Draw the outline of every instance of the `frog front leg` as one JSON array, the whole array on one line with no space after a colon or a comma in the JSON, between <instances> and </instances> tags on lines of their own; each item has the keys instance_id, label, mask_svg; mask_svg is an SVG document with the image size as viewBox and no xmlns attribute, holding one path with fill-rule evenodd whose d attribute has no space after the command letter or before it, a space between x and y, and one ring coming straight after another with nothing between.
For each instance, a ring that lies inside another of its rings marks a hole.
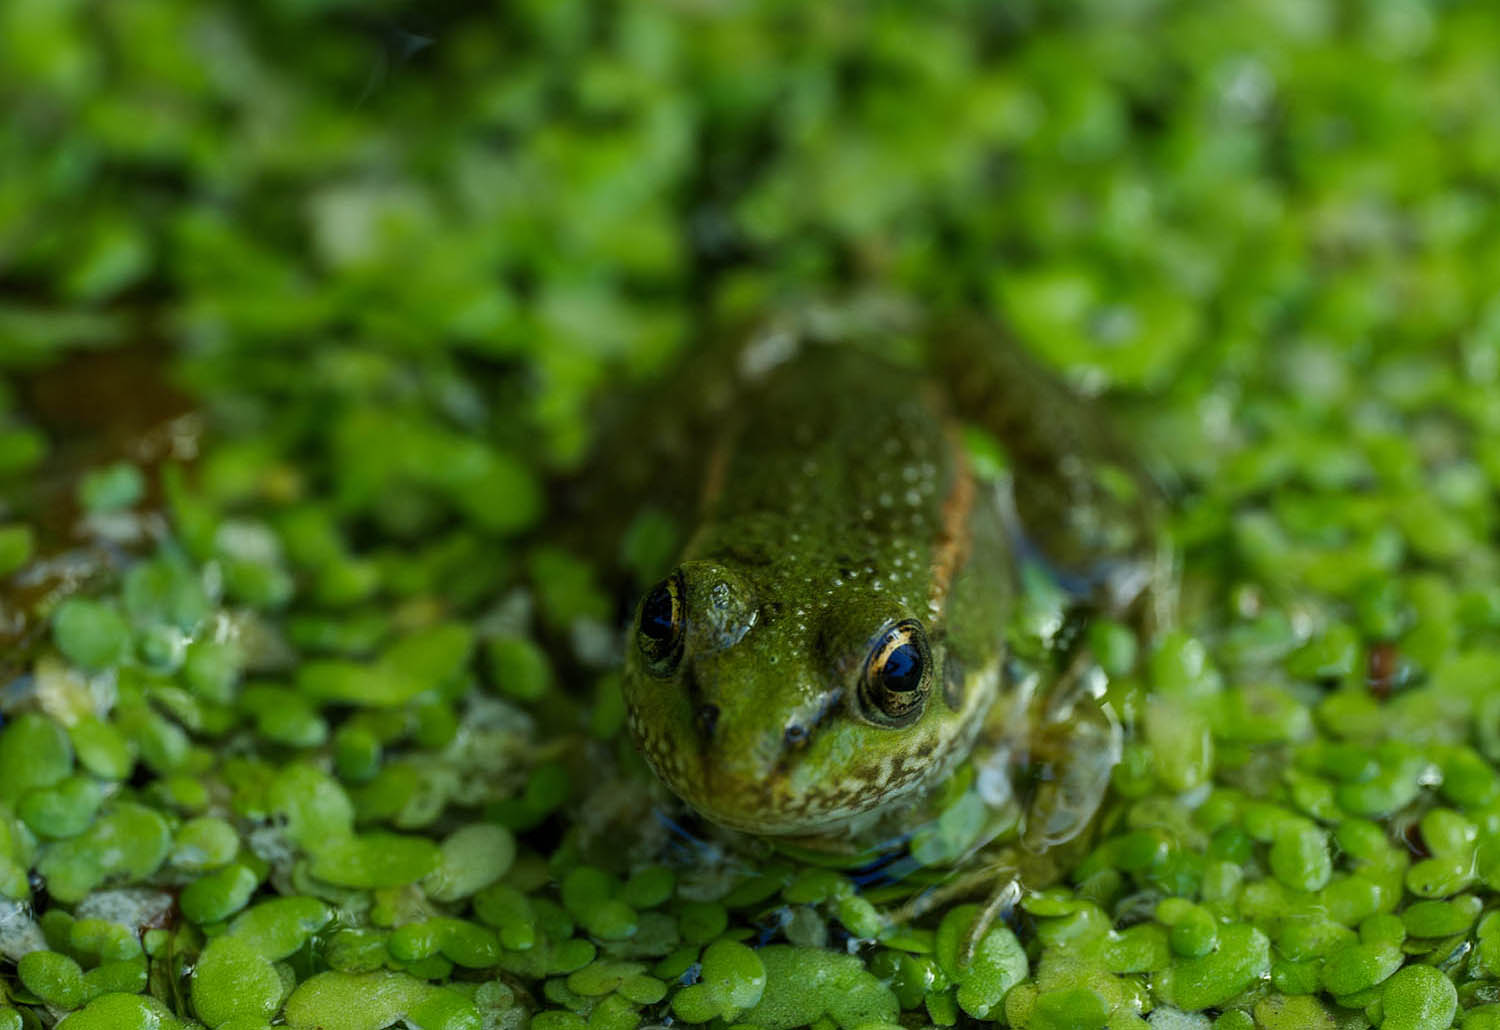
<instances>
[{"instance_id":1,"label":"frog front leg","mask_svg":"<svg viewBox=\"0 0 1500 1030\"><path fill-rule=\"evenodd\" d=\"M952 902L981 895L985 899L959 948L960 962L965 965L992 924L1017 904L1026 891L1039 890L1055 882L1091 844L1091 829L1108 792L1111 774L1122 750L1122 728L1104 696L1107 679L1087 647L1073 644L1029 662L1017 659L1010 662L1004 698L993 709L974 755L975 788L993 810L1005 809L1019 799L1023 813L1020 825L974 853L967 872L911 899L892 915L897 923L917 918ZM1071 642L1072 634L1059 633Z\"/></svg>"},{"instance_id":2,"label":"frog front leg","mask_svg":"<svg viewBox=\"0 0 1500 1030\"><path fill-rule=\"evenodd\" d=\"M965 965L993 923L1016 905L1026 891L1041 889L1056 881L1091 843L1090 831L1108 793L1112 770L1119 760L1123 743L1122 726L1103 695L1106 679L1086 648L1070 655L1061 674L1037 695L1028 718L1021 722L1023 738L1012 747L995 751L992 762L1009 759L1010 769L989 768L979 775L1008 776L1021 781L1025 815L1018 839L1009 840L982 857L982 866L964 879L967 892L986 891L986 898L960 946L960 961Z\"/></svg>"},{"instance_id":3,"label":"frog front leg","mask_svg":"<svg viewBox=\"0 0 1500 1030\"><path fill-rule=\"evenodd\" d=\"M1095 817L1107 794L1113 768L1121 758L1124 736L1119 720L1104 697L1105 675L1088 653L1084 651L1044 699L1032 735L1028 766L1033 784L1021 844L1028 851L1039 855L1078 837Z\"/></svg>"}]
</instances>

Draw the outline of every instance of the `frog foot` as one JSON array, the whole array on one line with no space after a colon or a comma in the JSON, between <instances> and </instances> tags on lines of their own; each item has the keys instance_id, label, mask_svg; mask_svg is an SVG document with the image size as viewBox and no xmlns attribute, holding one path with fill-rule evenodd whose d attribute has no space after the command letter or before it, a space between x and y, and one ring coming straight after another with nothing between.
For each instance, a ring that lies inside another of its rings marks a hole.
<instances>
[{"instance_id":1,"label":"frog foot","mask_svg":"<svg viewBox=\"0 0 1500 1030\"><path fill-rule=\"evenodd\" d=\"M957 959L960 968L968 968L979 944L998 918L1011 911L1024 895L1022 867L1026 858L1013 847L1008 847L982 866L935 888L917 895L888 915L892 925L903 925L949 903L984 894L986 899L959 944Z\"/></svg>"},{"instance_id":2,"label":"frog foot","mask_svg":"<svg viewBox=\"0 0 1500 1030\"><path fill-rule=\"evenodd\" d=\"M997 876L989 895L960 942L957 957L959 968L966 969L971 963L980 943L998 918L1012 910L1019 902L1024 893L1019 870L1012 869L1009 875L1002 873Z\"/></svg>"},{"instance_id":3,"label":"frog foot","mask_svg":"<svg viewBox=\"0 0 1500 1030\"><path fill-rule=\"evenodd\" d=\"M916 920L929 913L950 903L973 897L987 891L991 900L985 904L986 911L993 908L986 922L986 930L997 913L1005 909L1004 903L994 903L997 895L1013 890L1016 900L1020 898L1019 857L1013 848L1008 848L992 860L951 880L917 894L887 915L893 925L902 925Z\"/></svg>"},{"instance_id":4,"label":"frog foot","mask_svg":"<svg viewBox=\"0 0 1500 1030\"><path fill-rule=\"evenodd\" d=\"M967 887L988 886L987 896L958 944L957 959L960 970L970 966L979 946L995 923L1008 915L1028 892L1042 889L1056 881L1065 866L1026 849L1024 843L1020 848L1009 847L1002 851L978 873L987 878L987 884L977 876Z\"/></svg>"},{"instance_id":5,"label":"frog foot","mask_svg":"<svg viewBox=\"0 0 1500 1030\"><path fill-rule=\"evenodd\" d=\"M1055 881L1066 864L1056 852L1065 844L1086 841L1086 834L1107 795L1111 774L1122 752L1123 731L1110 706L1102 700L1102 673L1085 653L1078 654L1040 702L1040 711L1031 735L1027 760L1035 774L1019 844L1007 847L977 871L951 883L940 891L945 897L923 899L929 909L943 900L988 889L987 897L961 941L958 954L959 967L968 967L980 943L997 920L1013 909L1027 891L1040 889Z\"/></svg>"}]
</instances>

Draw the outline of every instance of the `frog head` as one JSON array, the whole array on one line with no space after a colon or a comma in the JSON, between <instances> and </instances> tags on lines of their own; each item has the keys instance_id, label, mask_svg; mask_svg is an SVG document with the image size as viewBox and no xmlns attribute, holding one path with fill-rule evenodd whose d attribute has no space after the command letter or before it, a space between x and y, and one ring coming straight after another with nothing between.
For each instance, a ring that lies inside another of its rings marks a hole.
<instances>
[{"instance_id":1,"label":"frog head","mask_svg":"<svg viewBox=\"0 0 1500 1030\"><path fill-rule=\"evenodd\" d=\"M746 562L731 553L685 561L639 602L629 644L624 689L632 734L651 766L667 786L711 820L731 828L766 835L814 835L835 832L862 815L883 809L943 775L968 749L995 686L972 683L973 674L997 678L994 661L985 669L965 669L937 622L939 609L920 594L818 562L790 548L779 556L763 553Z\"/></svg>"}]
</instances>

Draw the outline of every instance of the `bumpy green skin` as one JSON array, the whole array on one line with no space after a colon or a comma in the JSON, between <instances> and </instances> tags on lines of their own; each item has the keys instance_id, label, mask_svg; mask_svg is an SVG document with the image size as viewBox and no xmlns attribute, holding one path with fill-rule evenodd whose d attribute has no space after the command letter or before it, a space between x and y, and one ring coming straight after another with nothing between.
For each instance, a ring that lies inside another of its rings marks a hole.
<instances>
[{"instance_id":1,"label":"bumpy green skin","mask_svg":"<svg viewBox=\"0 0 1500 1030\"><path fill-rule=\"evenodd\" d=\"M636 644L629 645L624 689L633 735L656 773L672 790L716 823L757 834L818 836L848 829L920 794L964 757L999 692L1004 620L1012 589L1011 557L992 483L975 482L940 391L920 373L848 348L817 347L774 369L736 401L704 463L701 521L678 568L686 622L682 657L670 671L655 667ZM858 688L873 642L885 628L902 619L918 619L930 643L923 712L912 724L895 729L867 716Z\"/></svg>"}]
</instances>

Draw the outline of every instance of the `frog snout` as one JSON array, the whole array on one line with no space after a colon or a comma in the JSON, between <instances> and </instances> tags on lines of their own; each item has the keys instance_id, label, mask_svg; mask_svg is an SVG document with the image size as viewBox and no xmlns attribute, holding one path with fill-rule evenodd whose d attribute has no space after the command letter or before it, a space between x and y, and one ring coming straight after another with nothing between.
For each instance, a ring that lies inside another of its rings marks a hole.
<instances>
[{"instance_id":1,"label":"frog snout","mask_svg":"<svg viewBox=\"0 0 1500 1030\"><path fill-rule=\"evenodd\" d=\"M683 675L689 730L702 757L704 773L717 791L734 796L758 794L772 781L788 750L780 720L774 718L770 697L776 686L746 679L741 657L725 651L709 655L690 656Z\"/></svg>"}]
</instances>

